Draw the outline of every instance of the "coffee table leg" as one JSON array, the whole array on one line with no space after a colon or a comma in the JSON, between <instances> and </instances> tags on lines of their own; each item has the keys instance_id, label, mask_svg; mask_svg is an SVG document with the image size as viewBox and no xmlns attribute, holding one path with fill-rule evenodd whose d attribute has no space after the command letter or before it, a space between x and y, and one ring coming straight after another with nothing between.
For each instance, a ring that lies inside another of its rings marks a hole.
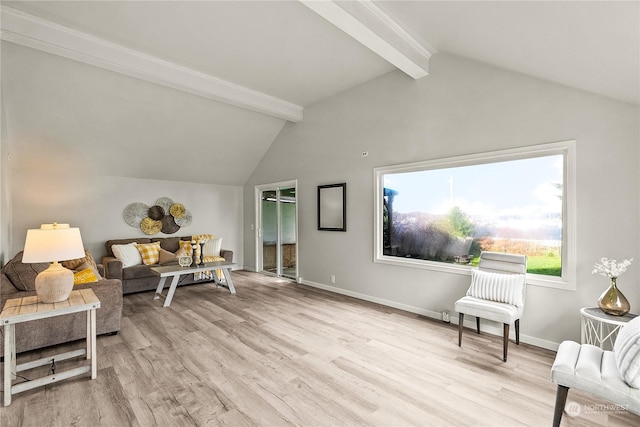
<instances>
[{"instance_id":1,"label":"coffee table leg","mask_svg":"<svg viewBox=\"0 0 640 427\"><path fill-rule=\"evenodd\" d=\"M169 306L171 302L179 280L180 274L176 274L178 275L173 276L173 278L166 298L164 302L163 307L167 307Z\"/></svg>"},{"instance_id":2,"label":"coffee table leg","mask_svg":"<svg viewBox=\"0 0 640 427\"><path fill-rule=\"evenodd\" d=\"M230 269L228 268L224 268L222 269L224 277L225 277L226 281L226 282L231 294L235 294L236 293L235 288L233 282L231 278Z\"/></svg>"},{"instance_id":3,"label":"coffee table leg","mask_svg":"<svg viewBox=\"0 0 640 427\"><path fill-rule=\"evenodd\" d=\"M163 289L164 285L166 281L166 277L161 277L159 281L158 288L157 286L156 292L154 296L154 300L157 299L159 299Z\"/></svg>"}]
</instances>

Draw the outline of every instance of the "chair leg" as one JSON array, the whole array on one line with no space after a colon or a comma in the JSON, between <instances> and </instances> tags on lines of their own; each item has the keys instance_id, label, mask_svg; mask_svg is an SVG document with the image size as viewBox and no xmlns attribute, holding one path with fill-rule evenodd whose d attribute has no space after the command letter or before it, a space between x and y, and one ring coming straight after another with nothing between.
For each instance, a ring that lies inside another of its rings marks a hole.
<instances>
[{"instance_id":1,"label":"chair leg","mask_svg":"<svg viewBox=\"0 0 640 427\"><path fill-rule=\"evenodd\" d=\"M462 337L463 329L464 314L460 312L459 317L459 326L458 346L461 346Z\"/></svg>"},{"instance_id":2,"label":"chair leg","mask_svg":"<svg viewBox=\"0 0 640 427\"><path fill-rule=\"evenodd\" d=\"M503 329L503 361L506 362L507 360L507 354L509 338L509 329L510 325L506 323L505 322Z\"/></svg>"},{"instance_id":3,"label":"chair leg","mask_svg":"<svg viewBox=\"0 0 640 427\"><path fill-rule=\"evenodd\" d=\"M519 319L516 319L515 322L515 328L516 340L516 344L519 345Z\"/></svg>"},{"instance_id":4,"label":"chair leg","mask_svg":"<svg viewBox=\"0 0 640 427\"><path fill-rule=\"evenodd\" d=\"M556 396L554 415L553 422L553 427L559 427L561 422L569 388L558 384Z\"/></svg>"},{"instance_id":5,"label":"chair leg","mask_svg":"<svg viewBox=\"0 0 640 427\"><path fill-rule=\"evenodd\" d=\"M476 324L477 334L480 334L480 317L477 317L476 315Z\"/></svg>"}]
</instances>

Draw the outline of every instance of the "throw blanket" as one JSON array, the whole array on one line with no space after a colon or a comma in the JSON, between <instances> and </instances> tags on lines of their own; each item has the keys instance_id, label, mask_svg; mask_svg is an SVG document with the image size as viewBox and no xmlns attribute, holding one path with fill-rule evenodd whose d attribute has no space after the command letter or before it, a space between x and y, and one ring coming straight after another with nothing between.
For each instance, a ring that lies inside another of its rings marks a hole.
<instances>
[{"instance_id":1,"label":"throw blanket","mask_svg":"<svg viewBox=\"0 0 640 427\"><path fill-rule=\"evenodd\" d=\"M204 271L200 272L194 273L194 280L213 280L213 275L212 271ZM204 256L203 259L204 262L225 261L225 258L218 256ZM216 275L219 280L223 280L223 275L222 270L215 270Z\"/></svg>"}]
</instances>

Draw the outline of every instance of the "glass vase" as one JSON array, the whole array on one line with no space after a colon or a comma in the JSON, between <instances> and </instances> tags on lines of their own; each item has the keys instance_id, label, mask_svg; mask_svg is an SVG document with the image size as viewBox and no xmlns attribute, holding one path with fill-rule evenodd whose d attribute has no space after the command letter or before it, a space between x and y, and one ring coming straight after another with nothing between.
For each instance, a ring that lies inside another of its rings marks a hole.
<instances>
[{"instance_id":1,"label":"glass vase","mask_svg":"<svg viewBox=\"0 0 640 427\"><path fill-rule=\"evenodd\" d=\"M618 316L623 316L630 311L630 304L626 298L616 286L616 278L610 278L610 285L600 297L598 300L598 305L601 310L607 314Z\"/></svg>"}]
</instances>

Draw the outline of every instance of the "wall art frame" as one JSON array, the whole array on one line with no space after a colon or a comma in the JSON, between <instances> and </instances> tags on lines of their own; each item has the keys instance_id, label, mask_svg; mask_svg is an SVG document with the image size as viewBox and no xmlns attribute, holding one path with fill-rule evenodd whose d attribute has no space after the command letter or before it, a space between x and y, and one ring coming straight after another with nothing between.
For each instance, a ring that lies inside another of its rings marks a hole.
<instances>
[{"instance_id":1,"label":"wall art frame","mask_svg":"<svg viewBox=\"0 0 640 427\"><path fill-rule=\"evenodd\" d=\"M347 228L346 219L346 183L332 184L318 186L317 193L317 210L318 230L327 231L339 231L346 232Z\"/></svg>"}]
</instances>

